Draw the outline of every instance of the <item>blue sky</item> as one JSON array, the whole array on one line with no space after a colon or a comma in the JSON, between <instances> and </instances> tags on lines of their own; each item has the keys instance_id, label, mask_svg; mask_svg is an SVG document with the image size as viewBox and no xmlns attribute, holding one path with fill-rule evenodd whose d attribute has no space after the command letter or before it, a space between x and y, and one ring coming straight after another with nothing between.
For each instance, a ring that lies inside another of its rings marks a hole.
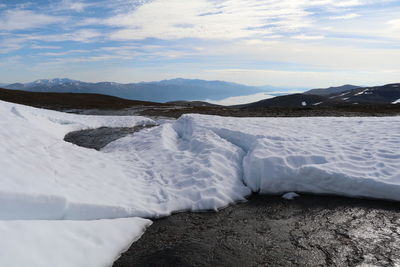
<instances>
[{"instance_id":1,"label":"blue sky","mask_svg":"<svg viewBox=\"0 0 400 267\"><path fill-rule=\"evenodd\" d=\"M400 4L398 0L187 0L116 0L112 1L98 0L70 0L0 1L0 83L25 82L43 78L65 77L86 81L106 81L127 82L150 81L180 77L230 81L253 85L271 85L294 88L319 87L349 83L361 85L376 85L400 81Z\"/></svg>"}]
</instances>

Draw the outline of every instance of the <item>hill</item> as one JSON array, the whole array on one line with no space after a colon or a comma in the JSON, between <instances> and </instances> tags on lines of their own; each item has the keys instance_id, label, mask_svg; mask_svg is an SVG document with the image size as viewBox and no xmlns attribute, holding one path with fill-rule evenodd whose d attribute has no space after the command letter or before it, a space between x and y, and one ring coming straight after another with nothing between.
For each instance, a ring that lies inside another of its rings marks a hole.
<instances>
[{"instance_id":1,"label":"hill","mask_svg":"<svg viewBox=\"0 0 400 267\"><path fill-rule=\"evenodd\" d=\"M351 90L360 88L360 86L348 85L342 85L344 86L334 87L324 88L314 89L304 92L304 94L316 95L327 96L332 94L336 94Z\"/></svg>"},{"instance_id":2,"label":"hill","mask_svg":"<svg viewBox=\"0 0 400 267\"><path fill-rule=\"evenodd\" d=\"M151 102L127 100L111 96L96 94L85 94L63 93L52 93L30 92L17 90L1 89L0 87L0 100L26 105L43 108L46 108L59 110L72 109L122 109L134 106L168 106L163 104Z\"/></svg>"},{"instance_id":3,"label":"hill","mask_svg":"<svg viewBox=\"0 0 400 267\"><path fill-rule=\"evenodd\" d=\"M293 107L316 106L330 106L345 105L368 104L393 104L400 99L400 84L387 84L389 85L361 88L351 89L344 92L334 93L327 96L323 95L312 95L307 93L301 94L296 94L281 96L256 102L238 106L235 107L246 108L278 107Z\"/></svg>"}]
</instances>

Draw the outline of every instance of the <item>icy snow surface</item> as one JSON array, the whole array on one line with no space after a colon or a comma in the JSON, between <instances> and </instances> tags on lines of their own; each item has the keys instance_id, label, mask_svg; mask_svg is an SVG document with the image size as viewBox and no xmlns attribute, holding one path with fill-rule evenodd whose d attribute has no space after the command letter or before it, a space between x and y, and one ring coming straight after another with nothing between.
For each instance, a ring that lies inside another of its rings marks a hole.
<instances>
[{"instance_id":1,"label":"icy snow surface","mask_svg":"<svg viewBox=\"0 0 400 267\"><path fill-rule=\"evenodd\" d=\"M0 155L0 179L0 220L9 220L0 222L0 236L16 235L17 239L30 231L22 229L31 223L45 229L64 228L84 237L75 241L76 250L85 245L84 240L94 238L102 244L102 233L86 233L85 227L93 222L87 220L139 217L152 218L183 210L194 210L217 209L244 198L252 192L280 194L293 191L400 200L400 117L374 118L230 118L200 115L185 115L176 121L162 121L160 126L144 130L112 142L100 151L79 147L63 141L64 135L71 131L104 126L113 127L129 127L146 124L155 124L153 120L138 116L110 117L74 115L0 102ZM137 238L146 225L141 221L121 221L117 220L107 220L108 231L115 231L119 223L126 222L140 231L127 233L124 239L110 240L117 249L109 252L108 258L116 258L123 247ZM58 241L58 236L54 233L39 245L36 250L45 251L47 244ZM8 239L1 238L0 247L7 246ZM70 225L57 220L76 220ZM32 243L27 242L23 247L27 250ZM21 236L13 229L21 228ZM36 239L35 233L26 237ZM29 220L25 222L16 222L12 220ZM5 266L0 256L0 266Z\"/></svg>"},{"instance_id":2,"label":"icy snow surface","mask_svg":"<svg viewBox=\"0 0 400 267\"><path fill-rule=\"evenodd\" d=\"M149 220L138 218L121 218L123 219L88 221L0 221L0 231L1 235L0 248L0 266L5 267L33 266L48 267L108 267L117 259L119 254L128 249L132 242L138 240L143 233L145 228L151 224Z\"/></svg>"}]
</instances>

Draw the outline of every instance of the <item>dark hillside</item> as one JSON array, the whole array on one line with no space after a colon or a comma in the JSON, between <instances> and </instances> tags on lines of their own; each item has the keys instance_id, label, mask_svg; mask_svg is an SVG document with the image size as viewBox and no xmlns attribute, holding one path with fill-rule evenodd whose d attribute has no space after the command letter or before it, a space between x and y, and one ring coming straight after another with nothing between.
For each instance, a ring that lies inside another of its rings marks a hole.
<instances>
[{"instance_id":1,"label":"dark hillside","mask_svg":"<svg viewBox=\"0 0 400 267\"><path fill-rule=\"evenodd\" d=\"M74 93L55 93L29 92L16 90L0 89L0 100L36 107L53 109L57 110L74 109L122 109L134 106L168 106L167 104L130 100L120 98L111 96L96 94Z\"/></svg>"}]
</instances>

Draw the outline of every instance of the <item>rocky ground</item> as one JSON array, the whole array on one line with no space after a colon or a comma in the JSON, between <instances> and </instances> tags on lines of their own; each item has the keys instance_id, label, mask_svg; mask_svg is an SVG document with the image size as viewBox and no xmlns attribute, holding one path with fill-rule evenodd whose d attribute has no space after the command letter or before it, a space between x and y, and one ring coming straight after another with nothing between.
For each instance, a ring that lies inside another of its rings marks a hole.
<instances>
[{"instance_id":1,"label":"rocky ground","mask_svg":"<svg viewBox=\"0 0 400 267\"><path fill-rule=\"evenodd\" d=\"M274 196L265 196L253 195L247 203L236 204L218 212L206 213L181 213L155 221L140 240L134 243L131 247L114 265L115 267L142 266L400 266L400 207L397 203L372 200L352 199L329 196L306 196L290 201Z\"/></svg>"},{"instance_id":2,"label":"rocky ground","mask_svg":"<svg viewBox=\"0 0 400 267\"><path fill-rule=\"evenodd\" d=\"M213 115L239 117L297 117L336 116L393 116L400 115L400 104L398 105L345 105L341 106L287 107L252 108L209 107L187 106L137 106L121 109L64 109L63 111L74 113L92 115L139 115L157 118L178 118L184 114L192 113Z\"/></svg>"}]
</instances>

